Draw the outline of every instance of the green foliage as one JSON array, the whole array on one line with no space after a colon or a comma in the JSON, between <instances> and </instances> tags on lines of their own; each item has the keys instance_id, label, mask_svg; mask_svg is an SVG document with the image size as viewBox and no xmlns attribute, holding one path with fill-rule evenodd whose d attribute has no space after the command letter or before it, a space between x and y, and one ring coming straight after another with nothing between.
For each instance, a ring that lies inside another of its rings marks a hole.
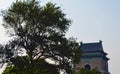
<instances>
[{"instance_id":1,"label":"green foliage","mask_svg":"<svg viewBox=\"0 0 120 74\"><path fill-rule=\"evenodd\" d=\"M12 68L20 68L18 69L24 68L24 71L26 68L27 74L34 74L34 72L36 68L36 63L40 61L39 59L43 58L50 58L59 63L57 66L57 69L55 70L63 70L69 74L73 73L72 72L72 64L79 62L80 56L81 55L80 52L79 45L74 38L67 39L65 36L65 34L67 31L71 23L71 21L70 20L66 18L65 14L61 11L60 7L55 5L55 4L49 2L45 5L44 6L40 6L39 2L35 0L28 0L18 1L18 0L14 3L13 3L9 9L5 11L3 11L3 19L4 21L3 26L7 29L9 30L8 34L14 38L5 46L6 54L8 60L6 60L10 62L15 66ZM23 48L26 52L26 56L22 57L18 55L21 53L23 53Z\"/></svg>"},{"instance_id":2,"label":"green foliage","mask_svg":"<svg viewBox=\"0 0 120 74\"><path fill-rule=\"evenodd\" d=\"M82 68L80 70L73 73L74 74L102 74L100 72L95 69L90 70Z\"/></svg>"},{"instance_id":3,"label":"green foliage","mask_svg":"<svg viewBox=\"0 0 120 74\"><path fill-rule=\"evenodd\" d=\"M22 59L27 57L18 57L11 59L15 61L13 62L17 63L13 65L14 64L9 64L5 70L2 74L28 74L27 71L28 73L27 69L28 71L28 65L27 67L28 62L27 64L24 63L25 61L26 60ZM57 71L57 66L50 64L45 61L45 59L40 59L39 62L35 62L35 67L33 69L33 74L59 74L58 69ZM26 61L27 62L27 59Z\"/></svg>"}]
</instances>

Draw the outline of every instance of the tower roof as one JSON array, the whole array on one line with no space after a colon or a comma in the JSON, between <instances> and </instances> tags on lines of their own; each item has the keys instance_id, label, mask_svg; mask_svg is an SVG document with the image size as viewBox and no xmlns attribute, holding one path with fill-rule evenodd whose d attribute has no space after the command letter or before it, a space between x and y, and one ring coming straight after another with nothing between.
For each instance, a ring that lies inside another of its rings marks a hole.
<instances>
[{"instance_id":1,"label":"tower roof","mask_svg":"<svg viewBox=\"0 0 120 74\"><path fill-rule=\"evenodd\" d=\"M100 42L89 43L85 43L81 42L80 48L83 52L86 51L90 52L93 51L103 51L102 42L103 41L98 41Z\"/></svg>"},{"instance_id":2,"label":"tower roof","mask_svg":"<svg viewBox=\"0 0 120 74\"><path fill-rule=\"evenodd\" d=\"M107 60L108 60L110 59L106 57L107 53L104 52L102 44L102 41L98 41L100 42L89 43L85 43L81 42L80 49L81 49L83 53L82 56L83 58L88 57L86 58L91 57L102 57Z\"/></svg>"}]
</instances>

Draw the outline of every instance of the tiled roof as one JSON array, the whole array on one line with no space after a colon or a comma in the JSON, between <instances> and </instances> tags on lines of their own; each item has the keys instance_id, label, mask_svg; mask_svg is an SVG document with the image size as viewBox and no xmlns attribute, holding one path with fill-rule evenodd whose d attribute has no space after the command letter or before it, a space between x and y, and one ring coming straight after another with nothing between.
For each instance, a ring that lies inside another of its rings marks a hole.
<instances>
[{"instance_id":1,"label":"tiled roof","mask_svg":"<svg viewBox=\"0 0 120 74\"><path fill-rule=\"evenodd\" d=\"M86 51L103 51L102 42L101 40L100 42L92 43L83 43L81 42L80 48L83 52Z\"/></svg>"}]
</instances>

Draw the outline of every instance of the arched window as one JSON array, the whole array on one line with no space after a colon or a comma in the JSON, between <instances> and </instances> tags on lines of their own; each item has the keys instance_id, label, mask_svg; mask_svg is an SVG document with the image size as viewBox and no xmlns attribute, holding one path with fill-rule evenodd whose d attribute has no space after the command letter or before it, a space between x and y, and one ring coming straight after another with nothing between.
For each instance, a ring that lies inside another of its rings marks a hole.
<instances>
[{"instance_id":1,"label":"arched window","mask_svg":"<svg viewBox=\"0 0 120 74\"><path fill-rule=\"evenodd\" d=\"M87 64L83 67L86 69L90 70L91 68L92 67L88 64Z\"/></svg>"}]
</instances>

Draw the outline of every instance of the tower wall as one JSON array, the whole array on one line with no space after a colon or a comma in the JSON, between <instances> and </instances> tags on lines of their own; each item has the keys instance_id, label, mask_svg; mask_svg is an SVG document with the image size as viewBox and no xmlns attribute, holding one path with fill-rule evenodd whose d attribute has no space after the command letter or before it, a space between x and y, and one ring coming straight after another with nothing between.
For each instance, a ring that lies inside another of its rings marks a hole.
<instances>
[{"instance_id":1,"label":"tower wall","mask_svg":"<svg viewBox=\"0 0 120 74\"><path fill-rule=\"evenodd\" d=\"M91 67L91 69L96 69L100 71L101 69L102 71L102 59L96 58L82 58L78 66L77 64L76 67L77 69L84 68L86 64L89 64Z\"/></svg>"},{"instance_id":2,"label":"tower wall","mask_svg":"<svg viewBox=\"0 0 120 74\"><path fill-rule=\"evenodd\" d=\"M88 64L90 65L91 69L95 69L101 72L101 74L109 74L108 71L108 65L107 61L106 61L101 58L82 58L80 62L78 62L80 63L76 65L76 69L79 70L81 68L85 68L85 65Z\"/></svg>"},{"instance_id":3,"label":"tower wall","mask_svg":"<svg viewBox=\"0 0 120 74\"><path fill-rule=\"evenodd\" d=\"M82 52L81 62L80 60L79 64L75 65L75 69L78 70L80 70L80 68L85 68L87 64L89 68L90 65L90 69L95 69L101 72L101 74L110 74L108 70L108 62L109 58L107 58L107 53L105 53L102 46L102 42L100 41L101 42L91 43L82 43L81 41L80 49L81 49L83 53Z\"/></svg>"}]
</instances>

